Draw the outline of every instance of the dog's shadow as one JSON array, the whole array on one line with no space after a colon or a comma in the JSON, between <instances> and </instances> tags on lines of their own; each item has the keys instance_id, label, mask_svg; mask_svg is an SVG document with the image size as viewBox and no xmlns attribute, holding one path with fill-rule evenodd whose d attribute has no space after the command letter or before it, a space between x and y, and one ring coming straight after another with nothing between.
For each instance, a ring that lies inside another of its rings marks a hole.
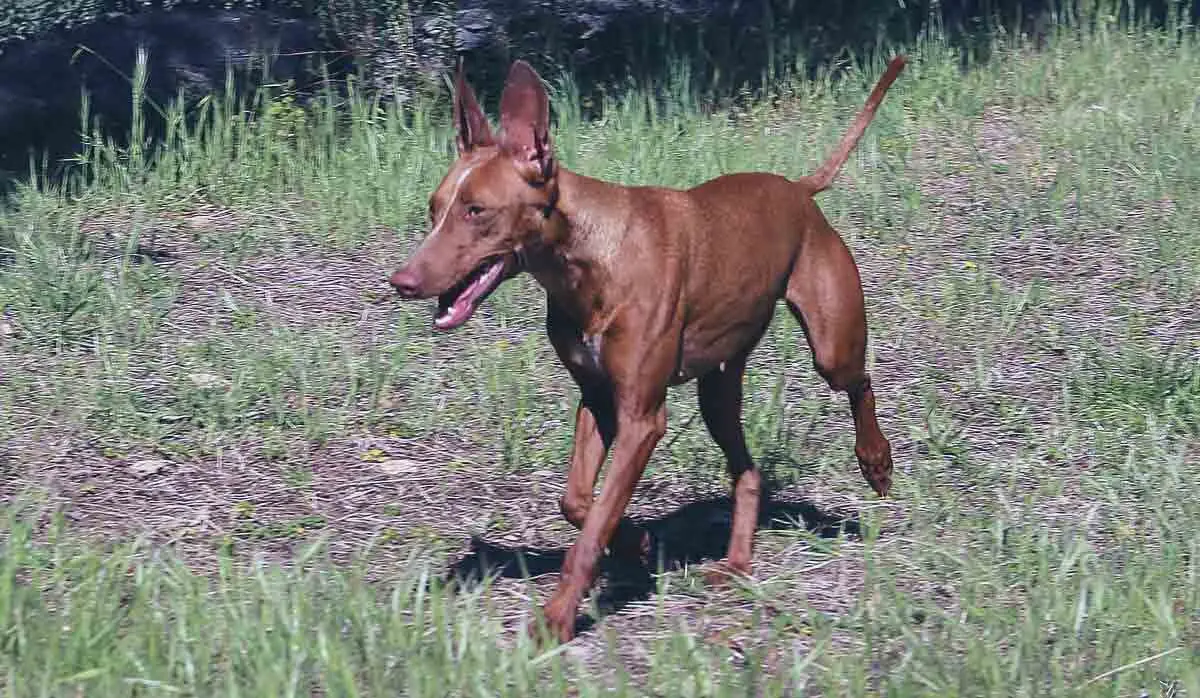
<instances>
[{"instance_id":1,"label":"dog's shadow","mask_svg":"<svg viewBox=\"0 0 1200 698\"><path fill-rule=\"evenodd\" d=\"M651 534L650 567L606 555L601 565L601 577L604 583L596 602L601 617L616 613L628 604L649 598L656 587L652 572L678 570L684 566L723 559L731 532L732 500L725 496L689 504L661 518L639 521L637 525ZM476 585L487 576L521 579L560 572L565 556L566 550L498 546L474 537L466 554L447 570L446 582L464 587ZM860 535L859 521L854 517L844 518L828 514L809 503L763 499L758 524L759 530L794 530L802 528L820 537L834 538L840 535ZM584 617L577 620L577 632L582 632L595 623L593 619Z\"/></svg>"}]
</instances>

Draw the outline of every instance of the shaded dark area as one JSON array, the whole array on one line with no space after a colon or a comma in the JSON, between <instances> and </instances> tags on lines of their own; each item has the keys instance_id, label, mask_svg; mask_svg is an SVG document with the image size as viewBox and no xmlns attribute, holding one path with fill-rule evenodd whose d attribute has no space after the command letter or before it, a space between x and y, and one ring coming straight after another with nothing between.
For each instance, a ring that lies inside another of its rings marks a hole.
<instances>
[{"instance_id":1,"label":"shaded dark area","mask_svg":"<svg viewBox=\"0 0 1200 698\"><path fill-rule=\"evenodd\" d=\"M321 89L323 69L337 79L357 70L391 97L387 85L426 83L452 67L457 54L464 57L470 77L489 104L495 99L510 61L521 56L549 77L566 68L584 93L624 87L631 80L661 84L673 66L686 66L700 94L716 99L800 65L811 71L849 57L863 57L893 44L910 44L930 28L945 32L964 58L985 57L995 32L1041 37L1057 22L1075 20L1074 3L1051 0L923 0L901 3L894 0L554 0L409 0L334 0L314 3L301 0L161 0L151 3L98 0L81 17L70 16L69 5L49 3L26 19L0 18L0 181L28 173L30 153L47 152L51 176L62 169L56 164L79 149L80 91L86 86L92 101L91 110L109 136L123 136L129 128L134 55L139 44L149 49L148 99L162 107L179 94L192 101L223 89L229 65L244 90L262 81L261 55L273 56L270 77L275 84L290 81L300 99ZM1121 17L1165 23L1174 11L1200 21L1200 1L1138 0L1119 4ZM148 135L161 134L161 119L148 107Z\"/></svg>"},{"instance_id":2,"label":"shaded dark area","mask_svg":"<svg viewBox=\"0 0 1200 698\"><path fill-rule=\"evenodd\" d=\"M316 29L311 23L264 14L208 13L181 10L173 12L144 13L106 18L83 27L10 46L0 58L0 177L27 175L31 153L38 158L45 150L52 178L61 171L60 159L79 151L81 140L81 93L86 87L92 116L106 135L120 139L130 130L134 68L138 45L149 51L145 91L148 100L164 109L177 95L193 102L207 95L223 91L229 67L239 88L251 87L263 73L264 62L269 59L271 80L285 82L293 79L301 87L314 88L321 75L320 64L329 63L335 75L350 66L324 53ZM161 135L163 122L149 103L145 108L149 136Z\"/></svg>"},{"instance_id":3,"label":"shaded dark area","mask_svg":"<svg viewBox=\"0 0 1200 698\"><path fill-rule=\"evenodd\" d=\"M603 587L596 602L602 615L618 612L628 604L649 598L655 589L652 572L677 570L685 566L723 559L731 532L732 502L728 497L692 503L660 518L638 522L638 527L650 533L651 540L650 569L636 561L607 556L602 561L601 576ZM519 579L559 572L567 551L560 549L506 548L473 538L468 553L447 570L446 581L453 584L472 585L491 575ZM786 502L764 499L758 522L759 530L793 530L802 526L811 533L826 538L835 538L841 535L861 535L857 519L833 516L806 502ZM593 621L581 618L578 630L584 630Z\"/></svg>"},{"instance_id":4,"label":"shaded dark area","mask_svg":"<svg viewBox=\"0 0 1200 698\"><path fill-rule=\"evenodd\" d=\"M1056 22L1078 20L1077 2L1057 0L842 0L833 3L810 0L577 0L573 2L520 2L512 0L477 0L461 3L458 25L461 48L470 51L485 85L497 85L509 60L519 55L546 69L564 65L585 89L629 77L644 80L662 79L669 55L685 63L701 88L711 88L719 94L761 82L800 57L810 69L838 58L866 56L890 44L912 44L924 31L940 30L962 50L964 57L984 58L993 37L1001 31L1009 35L1044 36ZM1200 1L1135 0L1121 3L1119 20L1144 19L1163 26L1173 10L1200 20Z\"/></svg>"}]
</instances>

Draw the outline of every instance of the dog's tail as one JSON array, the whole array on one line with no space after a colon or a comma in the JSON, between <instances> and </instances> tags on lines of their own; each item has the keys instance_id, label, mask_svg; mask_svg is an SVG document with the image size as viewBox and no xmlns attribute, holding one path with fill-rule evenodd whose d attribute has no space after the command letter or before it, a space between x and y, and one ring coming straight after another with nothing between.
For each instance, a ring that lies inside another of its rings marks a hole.
<instances>
[{"instance_id":1,"label":"dog's tail","mask_svg":"<svg viewBox=\"0 0 1200 698\"><path fill-rule=\"evenodd\" d=\"M902 71L908 61L905 55L898 55L890 61L887 68L873 89L853 123L829 158L813 174L801 179L815 193L828 189L841 168L852 152L873 118L888 89Z\"/></svg>"}]
</instances>

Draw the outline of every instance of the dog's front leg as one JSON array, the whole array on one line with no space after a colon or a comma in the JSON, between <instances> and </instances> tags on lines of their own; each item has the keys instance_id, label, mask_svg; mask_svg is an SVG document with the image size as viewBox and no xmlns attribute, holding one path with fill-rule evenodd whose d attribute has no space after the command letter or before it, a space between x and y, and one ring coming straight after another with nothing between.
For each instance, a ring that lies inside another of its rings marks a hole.
<instances>
[{"instance_id":1,"label":"dog's front leg","mask_svg":"<svg viewBox=\"0 0 1200 698\"><path fill-rule=\"evenodd\" d=\"M578 529L582 529L593 502L593 493L600 469L615 437L616 425L611 396L599 390L585 390L576 411L574 441L568 473L566 491L560 500L560 509L564 517Z\"/></svg>"},{"instance_id":2,"label":"dog's front leg","mask_svg":"<svg viewBox=\"0 0 1200 698\"><path fill-rule=\"evenodd\" d=\"M618 396L617 429L609 472L599 496L588 510L579 537L566 555L558 587L543 611L549 632L563 643L572 639L579 604L595 579L601 555L617 530L635 488L655 447L666 431L665 389L655 400L623 400Z\"/></svg>"}]
</instances>

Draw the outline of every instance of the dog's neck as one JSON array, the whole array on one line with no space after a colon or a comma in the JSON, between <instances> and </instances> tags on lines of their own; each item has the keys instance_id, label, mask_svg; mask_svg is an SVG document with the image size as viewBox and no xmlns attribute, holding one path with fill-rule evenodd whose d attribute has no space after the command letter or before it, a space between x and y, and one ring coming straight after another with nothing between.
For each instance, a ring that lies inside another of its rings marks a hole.
<instances>
[{"instance_id":1,"label":"dog's neck","mask_svg":"<svg viewBox=\"0 0 1200 698\"><path fill-rule=\"evenodd\" d=\"M532 257L529 270L555 303L568 312L585 331L591 331L604 324L604 318L618 298L610 297L620 285L612 283L619 272L619 260L630 232L635 226L632 217L635 209L627 203L629 188L574 173L558 167L558 200L551 217L551 230L545 247Z\"/></svg>"}]
</instances>

